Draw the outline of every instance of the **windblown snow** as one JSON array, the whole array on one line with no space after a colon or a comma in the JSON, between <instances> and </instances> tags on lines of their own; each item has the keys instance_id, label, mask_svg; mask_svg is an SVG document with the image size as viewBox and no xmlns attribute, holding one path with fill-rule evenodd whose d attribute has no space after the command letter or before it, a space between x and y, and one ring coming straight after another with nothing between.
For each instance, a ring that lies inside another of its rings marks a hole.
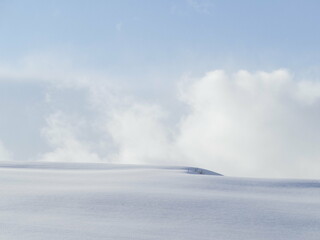
<instances>
[{"instance_id":1,"label":"windblown snow","mask_svg":"<svg viewBox=\"0 0 320 240\"><path fill-rule=\"evenodd\" d=\"M184 167L165 167L99 164L61 163L0 163L0 240L40 240L123 239L186 239L197 240L201 239L230 240L241 239L264 240L293 239L320 240L320 180L287 180L236 178L223 176L205 169Z\"/></svg>"}]
</instances>

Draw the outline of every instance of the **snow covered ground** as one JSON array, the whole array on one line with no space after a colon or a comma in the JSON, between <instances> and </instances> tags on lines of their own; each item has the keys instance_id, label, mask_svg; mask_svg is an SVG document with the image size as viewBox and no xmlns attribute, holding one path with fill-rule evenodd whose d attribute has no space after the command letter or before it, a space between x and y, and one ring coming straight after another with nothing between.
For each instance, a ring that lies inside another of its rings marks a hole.
<instances>
[{"instance_id":1,"label":"snow covered ground","mask_svg":"<svg viewBox=\"0 0 320 240\"><path fill-rule=\"evenodd\" d=\"M243 239L266 240L289 239L320 240L320 180L281 180L238 178L217 176L212 172L194 168L176 167L159 167L101 164L55 163L0 163L0 240L26 240L61 239L65 240L108 239L189 239L196 240L205 239L226 240Z\"/></svg>"}]
</instances>

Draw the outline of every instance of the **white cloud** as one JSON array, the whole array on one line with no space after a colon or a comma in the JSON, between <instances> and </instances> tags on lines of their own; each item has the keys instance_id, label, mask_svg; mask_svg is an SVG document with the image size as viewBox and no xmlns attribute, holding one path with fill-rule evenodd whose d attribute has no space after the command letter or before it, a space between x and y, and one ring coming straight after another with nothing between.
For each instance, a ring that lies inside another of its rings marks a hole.
<instances>
[{"instance_id":1,"label":"white cloud","mask_svg":"<svg viewBox=\"0 0 320 240\"><path fill-rule=\"evenodd\" d=\"M313 104L317 101L319 100L320 92L320 86L319 82L311 81L301 81L303 82L299 82L299 84L297 87L297 97L301 99L300 100L304 102L312 105Z\"/></svg>"},{"instance_id":2,"label":"white cloud","mask_svg":"<svg viewBox=\"0 0 320 240\"><path fill-rule=\"evenodd\" d=\"M77 89L94 87L101 82L106 87L111 87L112 82L108 80L107 74L100 74L96 71L84 71L74 66L72 60L65 56L51 53L45 54L35 54L26 56L15 62L10 64L8 63L0 63L0 82L6 81L25 82L39 83L50 84L57 88L68 88Z\"/></svg>"},{"instance_id":3,"label":"white cloud","mask_svg":"<svg viewBox=\"0 0 320 240\"><path fill-rule=\"evenodd\" d=\"M43 135L53 150L40 156L42 160L51 161L116 161L129 163L176 164L204 167L229 175L241 176L298 177L319 178L320 150L318 146L320 141L320 82L295 79L289 71L281 69L273 72L249 72L244 70L231 74L221 70L209 72L202 78L180 84L178 101L187 109L174 124L168 120L173 113L158 104L147 101L137 100L115 87L117 83L104 75L76 70L66 60L61 66L48 58L30 57L19 66L0 67L0 80L10 79L16 81L37 81L62 89L66 88L85 91L86 95L78 95L86 111L76 113L54 108L47 118L47 124L43 129ZM54 102L54 95L45 94L48 106ZM51 67L44 66L40 63L51 63ZM0 149L0 155L5 151Z\"/></svg>"},{"instance_id":4,"label":"white cloud","mask_svg":"<svg viewBox=\"0 0 320 240\"><path fill-rule=\"evenodd\" d=\"M42 133L49 143L54 149L52 152L48 152L41 156L41 160L54 162L58 161L69 162L97 162L101 161L100 157L96 153L92 152L90 148L90 144L79 140L79 133L85 123L81 122L81 119L70 119L70 116L67 116L60 112L56 112L47 118L47 125L42 131Z\"/></svg>"},{"instance_id":5,"label":"white cloud","mask_svg":"<svg viewBox=\"0 0 320 240\"><path fill-rule=\"evenodd\" d=\"M296 177L319 177L320 157L320 150L318 146L320 139L320 94L317 90L320 84L316 82L294 80L293 76L286 70L281 69L273 72L256 72L240 71L234 74L228 74L220 70L207 73L204 77L191 83L186 83L181 90L181 101L187 105L189 112L182 116L180 123L175 126L169 126L165 124L164 110L149 104L139 105L135 103L125 109L115 113L115 117L109 122L108 129L118 147L117 157L127 162L150 162L155 160L161 163L168 161L175 165L180 159L184 163L208 168L229 175L243 176Z\"/></svg>"},{"instance_id":6,"label":"white cloud","mask_svg":"<svg viewBox=\"0 0 320 240\"><path fill-rule=\"evenodd\" d=\"M118 150L114 157L118 161L130 163L145 163L168 164L172 164L172 160L177 163L178 161L176 154L171 143L171 135L170 128L164 124L165 114L159 107L154 105L140 104L133 103L132 105L119 111L115 111L107 123L107 131L111 136L113 140L118 147Z\"/></svg>"},{"instance_id":7,"label":"white cloud","mask_svg":"<svg viewBox=\"0 0 320 240\"><path fill-rule=\"evenodd\" d=\"M269 73L265 72L251 73L244 70L232 75L221 71L214 71L209 73L203 78L186 87L182 95L182 99L190 108L189 114L181 121L180 134L177 138L177 147L189 158L201 165L231 175L254 176L297 176L301 177L306 176L319 177L320 157L320 151L317 146L320 141L320 126L316 123L320 121L320 93L311 89L320 87L320 83L312 83L313 87L308 90L305 86L311 84L306 81L295 81L286 70L280 70Z\"/></svg>"}]
</instances>

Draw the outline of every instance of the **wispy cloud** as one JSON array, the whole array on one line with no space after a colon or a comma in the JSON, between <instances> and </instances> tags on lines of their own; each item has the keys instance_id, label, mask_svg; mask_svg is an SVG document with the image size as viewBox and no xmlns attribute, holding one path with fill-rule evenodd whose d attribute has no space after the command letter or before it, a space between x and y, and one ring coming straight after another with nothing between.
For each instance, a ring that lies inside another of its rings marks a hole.
<instances>
[{"instance_id":1,"label":"wispy cloud","mask_svg":"<svg viewBox=\"0 0 320 240\"><path fill-rule=\"evenodd\" d=\"M200 13L207 14L211 13L214 7L214 2L211 0L187 0L187 4L193 9L197 12Z\"/></svg>"}]
</instances>

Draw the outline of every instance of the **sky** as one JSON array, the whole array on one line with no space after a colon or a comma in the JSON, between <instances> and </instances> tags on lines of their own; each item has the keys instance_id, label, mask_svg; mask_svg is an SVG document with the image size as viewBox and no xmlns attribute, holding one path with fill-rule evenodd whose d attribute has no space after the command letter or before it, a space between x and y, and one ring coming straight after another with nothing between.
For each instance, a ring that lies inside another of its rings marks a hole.
<instances>
[{"instance_id":1,"label":"sky","mask_svg":"<svg viewBox=\"0 0 320 240\"><path fill-rule=\"evenodd\" d=\"M187 165L207 168L229 176L308 178L319 178L320 156L320 61L319 1L290 1L166 0L144 1L140 0L94 1L83 0L53 1L30 0L26 1L0 0L0 161L37 161L106 162L166 165Z\"/></svg>"}]
</instances>

